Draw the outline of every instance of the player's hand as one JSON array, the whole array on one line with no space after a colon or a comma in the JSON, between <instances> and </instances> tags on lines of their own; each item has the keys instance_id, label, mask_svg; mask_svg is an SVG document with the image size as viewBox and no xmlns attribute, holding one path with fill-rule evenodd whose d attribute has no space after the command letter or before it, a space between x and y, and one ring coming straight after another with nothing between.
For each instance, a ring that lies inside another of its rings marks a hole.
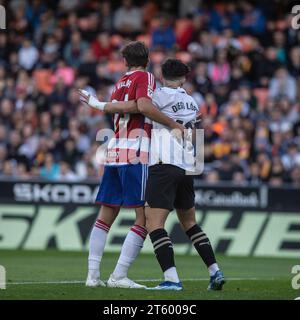
<instances>
[{"instance_id":1,"label":"player's hand","mask_svg":"<svg viewBox=\"0 0 300 320\"><path fill-rule=\"evenodd\" d=\"M183 124L176 122L175 123L175 127L172 129L176 129L180 131L182 135L184 134L185 126Z\"/></svg>"},{"instance_id":2,"label":"player's hand","mask_svg":"<svg viewBox=\"0 0 300 320\"><path fill-rule=\"evenodd\" d=\"M78 89L79 97L80 101L88 105L89 105L89 101L90 95L88 91L82 89Z\"/></svg>"},{"instance_id":3,"label":"player's hand","mask_svg":"<svg viewBox=\"0 0 300 320\"><path fill-rule=\"evenodd\" d=\"M80 101L86 104L87 105L97 109L103 111L107 103L108 102L101 102L95 97L91 95L88 91L81 89L79 89L78 92L80 97Z\"/></svg>"},{"instance_id":4,"label":"player's hand","mask_svg":"<svg viewBox=\"0 0 300 320\"><path fill-rule=\"evenodd\" d=\"M182 141L182 140L184 136L185 129L184 125L177 122L174 122L174 123L171 129L171 133L178 141Z\"/></svg>"},{"instance_id":5,"label":"player's hand","mask_svg":"<svg viewBox=\"0 0 300 320\"><path fill-rule=\"evenodd\" d=\"M195 124L196 128L202 121L202 113L199 113L196 119Z\"/></svg>"}]
</instances>

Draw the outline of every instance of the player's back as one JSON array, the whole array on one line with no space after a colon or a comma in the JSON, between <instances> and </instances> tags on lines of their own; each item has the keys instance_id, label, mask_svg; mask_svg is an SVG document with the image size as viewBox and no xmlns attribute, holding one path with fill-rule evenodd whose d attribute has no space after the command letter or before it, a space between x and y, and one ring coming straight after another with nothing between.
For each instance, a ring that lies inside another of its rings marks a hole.
<instances>
[{"instance_id":1,"label":"player's back","mask_svg":"<svg viewBox=\"0 0 300 320\"><path fill-rule=\"evenodd\" d=\"M111 100L124 101L128 101L136 99L143 97L147 97L152 100L152 95L155 88L155 82L153 74L149 72L141 70L133 70L135 71L130 71L123 75L120 79L116 84L112 93Z\"/></svg>"},{"instance_id":2,"label":"player's back","mask_svg":"<svg viewBox=\"0 0 300 320\"><path fill-rule=\"evenodd\" d=\"M151 147L150 166L160 162L177 166L185 170L194 171L194 149L192 143L192 133L190 129L188 131L188 135L183 144L180 142L171 134L170 129L159 123L153 121L153 129L151 137ZM188 129L194 126L199 109L195 101L184 89L179 87L177 88L161 87L155 91L153 98L153 102L159 110L174 120L183 123Z\"/></svg>"},{"instance_id":3,"label":"player's back","mask_svg":"<svg viewBox=\"0 0 300 320\"><path fill-rule=\"evenodd\" d=\"M195 120L199 109L195 101L192 96L188 95L184 89L179 87L177 88L161 87L154 92L153 99L153 103L164 113L169 117L176 121L180 121L184 123L187 123ZM154 128L167 128L159 123L154 122L153 123Z\"/></svg>"},{"instance_id":4,"label":"player's back","mask_svg":"<svg viewBox=\"0 0 300 320\"><path fill-rule=\"evenodd\" d=\"M149 145L149 141L151 128L151 122L140 113L136 113L134 114L114 114L113 118L115 135L115 139L112 139L108 147L108 162L111 164L123 164L135 162L138 157L143 161L147 161ZM111 101L129 101L134 100L136 101L141 98L145 98L152 99L152 95L155 88L155 83L154 76L148 72L140 70L134 70L126 73L116 84L111 97ZM140 138L136 138L139 134L140 130Z\"/></svg>"}]
</instances>

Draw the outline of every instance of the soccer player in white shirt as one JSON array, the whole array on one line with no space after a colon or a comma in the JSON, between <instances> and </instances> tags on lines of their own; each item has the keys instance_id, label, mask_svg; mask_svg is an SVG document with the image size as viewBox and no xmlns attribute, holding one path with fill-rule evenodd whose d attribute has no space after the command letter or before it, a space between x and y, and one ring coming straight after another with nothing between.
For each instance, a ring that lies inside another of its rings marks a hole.
<instances>
[{"instance_id":1,"label":"soccer player in white shirt","mask_svg":"<svg viewBox=\"0 0 300 320\"><path fill-rule=\"evenodd\" d=\"M193 176L185 172L194 170L194 149L192 144L188 145L171 134L170 129L153 121L153 127L151 137L149 172L146 189L146 226L153 245L156 257L164 274L165 281L151 289L162 290L182 290L182 285L178 277L174 260L174 253L172 243L164 226L169 213L175 208L182 228L190 239L207 267L210 275L209 290L221 290L225 279L217 264L213 250L207 236L196 222L195 215ZM162 87L154 92L152 102L162 112L174 120L184 124L190 130L195 124L198 112L197 104L192 97L188 95L182 87L189 69L187 65L176 59L169 59L162 64Z\"/></svg>"}]
</instances>

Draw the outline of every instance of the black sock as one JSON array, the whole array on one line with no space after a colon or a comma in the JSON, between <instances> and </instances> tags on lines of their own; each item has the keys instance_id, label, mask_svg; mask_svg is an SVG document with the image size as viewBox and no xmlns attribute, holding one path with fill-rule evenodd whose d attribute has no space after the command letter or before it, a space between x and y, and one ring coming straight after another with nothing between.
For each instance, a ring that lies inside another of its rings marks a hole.
<instances>
[{"instance_id":1,"label":"black sock","mask_svg":"<svg viewBox=\"0 0 300 320\"><path fill-rule=\"evenodd\" d=\"M157 229L153 231L149 234L149 235L153 245L155 254L163 272L167 270L172 267L175 267L174 257L174 253L172 243L165 229Z\"/></svg>"},{"instance_id":2,"label":"black sock","mask_svg":"<svg viewBox=\"0 0 300 320\"><path fill-rule=\"evenodd\" d=\"M214 253L209 240L205 233L204 233L200 227L196 224L188 230L186 232L187 235L193 243L194 246L198 253L199 254L206 265L208 267L215 263L216 263L216 261Z\"/></svg>"}]
</instances>

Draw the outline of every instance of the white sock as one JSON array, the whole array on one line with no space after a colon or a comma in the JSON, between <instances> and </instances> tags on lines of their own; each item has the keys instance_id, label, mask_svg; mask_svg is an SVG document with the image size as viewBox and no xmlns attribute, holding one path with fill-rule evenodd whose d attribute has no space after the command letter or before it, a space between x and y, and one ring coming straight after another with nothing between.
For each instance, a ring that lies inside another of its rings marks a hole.
<instances>
[{"instance_id":1,"label":"white sock","mask_svg":"<svg viewBox=\"0 0 300 320\"><path fill-rule=\"evenodd\" d=\"M172 267L168 269L164 272L165 281L169 281L178 283L179 282L180 282L177 272L177 271L176 267Z\"/></svg>"},{"instance_id":2,"label":"white sock","mask_svg":"<svg viewBox=\"0 0 300 320\"><path fill-rule=\"evenodd\" d=\"M100 264L102 257L107 237L108 232L110 227L106 224L100 220L98 219L95 223L90 236L89 250L88 265L88 276L94 279L96 278L100 278Z\"/></svg>"},{"instance_id":3,"label":"white sock","mask_svg":"<svg viewBox=\"0 0 300 320\"><path fill-rule=\"evenodd\" d=\"M121 279L127 277L128 269L140 252L143 246L144 241L147 235L146 229L138 225L134 225L128 233L122 246L121 253L116 266L113 272L113 277L116 279Z\"/></svg>"},{"instance_id":4,"label":"white sock","mask_svg":"<svg viewBox=\"0 0 300 320\"><path fill-rule=\"evenodd\" d=\"M217 263L216 263L212 264L212 265L208 267L208 269L210 276L213 276L216 272L220 270Z\"/></svg>"}]
</instances>

